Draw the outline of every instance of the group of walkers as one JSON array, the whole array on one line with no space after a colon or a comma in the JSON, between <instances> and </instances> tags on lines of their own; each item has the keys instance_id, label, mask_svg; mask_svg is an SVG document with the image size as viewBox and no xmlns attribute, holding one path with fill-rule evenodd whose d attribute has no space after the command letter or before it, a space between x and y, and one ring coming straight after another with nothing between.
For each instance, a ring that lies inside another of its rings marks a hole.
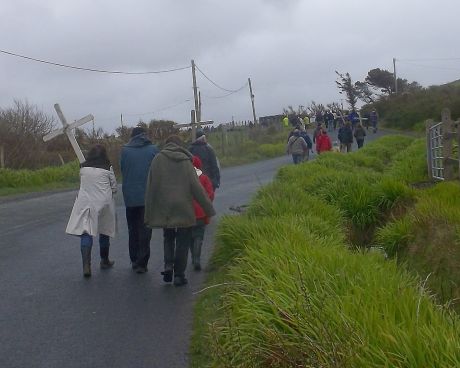
<instances>
[{"instance_id":1,"label":"group of walkers","mask_svg":"<svg viewBox=\"0 0 460 368\"><path fill-rule=\"evenodd\" d=\"M187 150L181 138L175 134L168 137L161 151L148 139L145 129L136 126L132 131L130 140L122 149L120 164L123 181L122 191L126 209L126 216L129 239L128 249L132 268L135 272L141 274L146 272L150 256L150 244L153 228L163 228L164 268L161 273L165 282L173 282L176 287L187 284L185 273L190 249L194 270L201 271L201 252L206 226L215 212L212 203L215 191L220 185L220 172L215 152L207 142L203 130L197 130L196 139ZM117 225L114 198L117 188L117 182L105 148L98 144L91 148L85 162L80 165L80 188L66 230L68 234L79 236L84 276L91 277L91 253L94 237L99 235L100 257L100 269L110 269L115 263L109 259L110 239L115 236Z\"/></svg>"},{"instance_id":2,"label":"group of walkers","mask_svg":"<svg viewBox=\"0 0 460 368\"><path fill-rule=\"evenodd\" d=\"M311 119L307 116L303 118L299 116L284 117L283 122L285 126L287 122L296 127L289 134L286 152L292 156L294 164L300 163L309 159L310 152L312 152L313 144L316 144L316 149L317 155L328 151L347 152L351 152L354 139L359 149L363 147L369 124L364 127L362 123L359 114L353 109L345 118L342 113L336 114L331 111L319 112L315 115L315 121L316 127L313 133L313 139L311 140L306 130L310 124L305 123L307 117L309 123ZM377 126L378 118L376 110L372 110L368 117L364 120L371 123L375 134L377 131ZM332 143L329 133L336 130L339 127L337 135L338 142Z\"/></svg>"}]
</instances>

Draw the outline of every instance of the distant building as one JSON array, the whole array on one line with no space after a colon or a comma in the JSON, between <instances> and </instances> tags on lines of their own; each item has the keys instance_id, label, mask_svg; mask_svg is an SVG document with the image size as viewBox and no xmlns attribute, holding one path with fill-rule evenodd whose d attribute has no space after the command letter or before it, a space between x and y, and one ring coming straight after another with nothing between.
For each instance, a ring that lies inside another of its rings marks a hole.
<instances>
[{"instance_id":1,"label":"distant building","mask_svg":"<svg viewBox=\"0 0 460 368\"><path fill-rule=\"evenodd\" d=\"M281 124L282 120L284 117L285 116L281 114L279 115L275 115L259 117L259 123L261 126L265 126L276 125Z\"/></svg>"}]
</instances>

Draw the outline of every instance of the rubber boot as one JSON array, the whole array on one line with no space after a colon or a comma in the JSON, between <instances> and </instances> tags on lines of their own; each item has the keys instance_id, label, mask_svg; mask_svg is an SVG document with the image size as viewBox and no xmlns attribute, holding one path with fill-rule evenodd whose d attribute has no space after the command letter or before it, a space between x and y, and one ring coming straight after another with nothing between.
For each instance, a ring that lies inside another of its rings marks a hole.
<instances>
[{"instance_id":1,"label":"rubber boot","mask_svg":"<svg viewBox=\"0 0 460 368\"><path fill-rule=\"evenodd\" d=\"M107 269L112 268L115 262L109 260L109 247L100 247L100 258L101 256L100 267L102 269Z\"/></svg>"},{"instance_id":2,"label":"rubber boot","mask_svg":"<svg viewBox=\"0 0 460 368\"><path fill-rule=\"evenodd\" d=\"M91 275L91 247L81 247L82 260L83 266L83 276L86 277L90 277Z\"/></svg>"},{"instance_id":3,"label":"rubber boot","mask_svg":"<svg viewBox=\"0 0 460 368\"><path fill-rule=\"evenodd\" d=\"M200 261L201 257L201 250L203 242L203 238L199 237L195 237L194 239L193 237L193 243L191 253L192 251L192 262L195 271L200 271L201 269L201 265Z\"/></svg>"}]
</instances>

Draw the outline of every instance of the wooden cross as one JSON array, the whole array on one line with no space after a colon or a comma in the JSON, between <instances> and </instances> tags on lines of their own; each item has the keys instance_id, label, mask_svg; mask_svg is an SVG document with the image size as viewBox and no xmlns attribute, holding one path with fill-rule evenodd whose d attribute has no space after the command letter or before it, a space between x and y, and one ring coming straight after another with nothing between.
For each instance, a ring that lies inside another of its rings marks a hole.
<instances>
[{"instance_id":1,"label":"wooden cross","mask_svg":"<svg viewBox=\"0 0 460 368\"><path fill-rule=\"evenodd\" d=\"M43 137L43 140L46 142L56 137L57 136L65 133L67 136L78 158L80 163L84 163L85 158L81 149L76 140L75 135L73 129L74 129L94 119L93 115L90 114L78 120L73 122L72 124L68 124L66 119L60 108L59 104L55 104L54 107L63 126L62 128L53 131Z\"/></svg>"},{"instance_id":2,"label":"wooden cross","mask_svg":"<svg viewBox=\"0 0 460 368\"><path fill-rule=\"evenodd\" d=\"M197 127L201 127L201 125L211 125L215 122L212 120L202 121L196 122L196 115L195 110L191 110L191 123L189 124L176 124L175 123L174 128L180 128L191 127L192 129L192 140L193 142L196 138L196 131Z\"/></svg>"}]
</instances>

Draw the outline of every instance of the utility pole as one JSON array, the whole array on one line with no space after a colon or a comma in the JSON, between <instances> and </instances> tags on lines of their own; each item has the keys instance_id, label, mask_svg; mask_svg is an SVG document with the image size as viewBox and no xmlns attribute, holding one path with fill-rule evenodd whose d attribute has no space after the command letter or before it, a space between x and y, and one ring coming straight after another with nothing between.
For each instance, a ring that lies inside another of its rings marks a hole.
<instances>
[{"instance_id":1,"label":"utility pole","mask_svg":"<svg viewBox=\"0 0 460 368\"><path fill-rule=\"evenodd\" d=\"M395 90L395 94L399 93L398 92L397 80L396 67L396 60L397 59L393 58L393 62L394 76Z\"/></svg>"},{"instance_id":2,"label":"utility pole","mask_svg":"<svg viewBox=\"0 0 460 368\"><path fill-rule=\"evenodd\" d=\"M4 145L0 145L0 168L5 168L5 158L4 149Z\"/></svg>"},{"instance_id":3,"label":"utility pole","mask_svg":"<svg viewBox=\"0 0 460 368\"><path fill-rule=\"evenodd\" d=\"M193 87L194 95L194 101L196 116L196 121L201 121L201 114L200 110L198 93L196 79L196 68L194 60L193 59L191 60L192 70Z\"/></svg>"},{"instance_id":4,"label":"utility pole","mask_svg":"<svg viewBox=\"0 0 460 368\"><path fill-rule=\"evenodd\" d=\"M123 128L123 116L121 112L120 117L121 128L122 126Z\"/></svg>"},{"instance_id":5,"label":"utility pole","mask_svg":"<svg viewBox=\"0 0 460 368\"><path fill-rule=\"evenodd\" d=\"M198 111L199 113L197 117L197 121L200 122L202 117L201 115L202 109L202 103L201 96L201 92L198 92L198 102L199 100L198 107L199 108Z\"/></svg>"},{"instance_id":6,"label":"utility pole","mask_svg":"<svg viewBox=\"0 0 460 368\"><path fill-rule=\"evenodd\" d=\"M254 99L254 95L252 89L251 79L249 77L248 80L250 93L251 103L252 104L253 120L254 124L257 124L256 114L255 112Z\"/></svg>"}]
</instances>

